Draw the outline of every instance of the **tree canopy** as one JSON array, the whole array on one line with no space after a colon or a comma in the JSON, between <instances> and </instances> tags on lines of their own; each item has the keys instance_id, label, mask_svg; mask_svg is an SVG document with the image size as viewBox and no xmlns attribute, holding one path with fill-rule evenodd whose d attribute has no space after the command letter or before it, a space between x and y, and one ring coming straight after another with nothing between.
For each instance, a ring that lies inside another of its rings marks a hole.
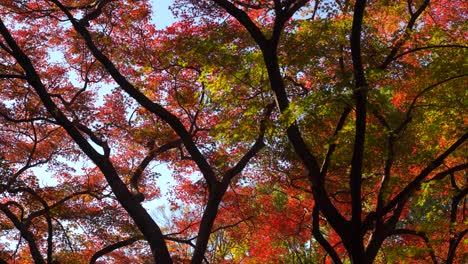
<instances>
[{"instance_id":1,"label":"tree canopy","mask_svg":"<svg viewBox=\"0 0 468 264\"><path fill-rule=\"evenodd\" d=\"M468 2L459 0L272 0L174 0L171 7L178 21L161 30L151 14L158 11L158 1L72 0L0 1L0 263L417 263L461 263L468 258L467 179L467 41ZM161 192L161 166L167 166L173 179L168 193ZM168 210L143 207L146 201L161 200Z\"/></svg>"}]
</instances>

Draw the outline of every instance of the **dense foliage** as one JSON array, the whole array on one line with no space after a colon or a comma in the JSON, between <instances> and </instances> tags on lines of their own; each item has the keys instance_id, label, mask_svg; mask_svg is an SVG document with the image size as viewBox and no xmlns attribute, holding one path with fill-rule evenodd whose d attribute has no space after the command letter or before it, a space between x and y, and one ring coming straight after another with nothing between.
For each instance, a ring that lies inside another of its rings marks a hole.
<instances>
[{"instance_id":1,"label":"dense foliage","mask_svg":"<svg viewBox=\"0 0 468 264\"><path fill-rule=\"evenodd\" d=\"M466 148L467 130L467 36L468 2L459 0L272 0L176 0L171 7L178 21L165 29L157 30L151 14L158 11L158 1L67 0L0 1L0 263L342 263L462 263L468 256L466 197L468 193ZM168 193L161 192L161 174L172 178ZM152 208L157 198L168 210Z\"/></svg>"}]
</instances>

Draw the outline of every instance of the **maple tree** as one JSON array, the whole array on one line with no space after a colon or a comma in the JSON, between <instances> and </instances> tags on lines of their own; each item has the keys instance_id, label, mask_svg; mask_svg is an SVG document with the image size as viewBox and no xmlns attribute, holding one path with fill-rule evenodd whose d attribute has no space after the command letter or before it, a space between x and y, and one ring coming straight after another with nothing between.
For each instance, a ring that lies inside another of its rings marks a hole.
<instances>
[{"instance_id":1,"label":"maple tree","mask_svg":"<svg viewBox=\"0 0 468 264\"><path fill-rule=\"evenodd\" d=\"M0 262L23 263L204 263L321 263L374 263L411 262L460 263L467 257L466 198L467 193L466 132L466 29L467 5L464 1L428 0L385 1L229 0L176 0L172 7L179 20L164 30L157 30L151 18L152 4L157 12L158 2L100 0L96 1L38 0L30 1L0 1L0 92L1 235ZM152 217L142 203L161 197L157 164L168 165L176 182L166 201L173 214ZM57 180L56 184L41 183L45 173Z\"/></svg>"}]
</instances>

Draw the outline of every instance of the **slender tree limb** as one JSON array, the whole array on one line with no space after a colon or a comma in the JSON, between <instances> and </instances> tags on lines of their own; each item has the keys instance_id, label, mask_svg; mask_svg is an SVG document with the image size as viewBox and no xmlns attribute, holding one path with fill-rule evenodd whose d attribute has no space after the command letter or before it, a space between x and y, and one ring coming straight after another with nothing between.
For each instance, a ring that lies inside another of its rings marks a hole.
<instances>
[{"instance_id":1,"label":"slender tree limb","mask_svg":"<svg viewBox=\"0 0 468 264\"><path fill-rule=\"evenodd\" d=\"M450 221L452 225L456 222L457 217L457 213L459 204L463 198L464 199L468 194L468 186L467 186L455 195L452 200L451 211L450 217Z\"/></svg>"},{"instance_id":2,"label":"slender tree limb","mask_svg":"<svg viewBox=\"0 0 468 264\"><path fill-rule=\"evenodd\" d=\"M188 225L184 228L181 230L176 232L168 233L164 235L166 239L169 238L176 236L174 235L178 235L182 234L189 229L194 226L200 223L196 222L192 222L192 223ZM188 240L192 240L194 239L190 239Z\"/></svg>"},{"instance_id":3,"label":"slender tree limb","mask_svg":"<svg viewBox=\"0 0 468 264\"><path fill-rule=\"evenodd\" d=\"M419 189L422 182L431 172L438 168L449 155L460 147L468 138L468 132L467 132L455 142L445 151L441 154L429 164L426 168L422 170L416 178L412 181L399 193L382 209L382 214L385 214L392 210L392 208L402 201L404 200L406 201L412 193Z\"/></svg>"},{"instance_id":4,"label":"slender tree limb","mask_svg":"<svg viewBox=\"0 0 468 264\"><path fill-rule=\"evenodd\" d=\"M429 4L430 0L424 0L424 1L418 9L414 13L412 10L411 4L409 4L410 19L407 24L404 32L400 39L396 41L396 44L394 45L384 61L378 68L383 69L387 68L387 67L394 59L394 58L398 51L404 44L409 37L412 30L417 20Z\"/></svg>"},{"instance_id":5,"label":"slender tree limb","mask_svg":"<svg viewBox=\"0 0 468 264\"><path fill-rule=\"evenodd\" d=\"M62 125L72 137L81 140L78 140L80 147L92 157L92 159L98 161L99 164L101 160L101 155L93 149L91 145L85 141L79 132L60 110L57 107L50 97L41 81L41 80L32 63L27 56L18 45L2 21L0 19L0 33L4 38L12 50L15 58L25 71L29 83L34 87L44 103L47 109L60 125Z\"/></svg>"},{"instance_id":6,"label":"slender tree limb","mask_svg":"<svg viewBox=\"0 0 468 264\"><path fill-rule=\"evenodd\" d=\"M411 103L406 112L406 117L405 119L400 126L396 129L394 133L399 134L406 126L411 119L413 111L419 98L422 96L426 93L440 85L455 79L462 78L468 76L468 74L460 74L462 75L458 75L447 78L431 85L425 88L418 93L413 99Z\"/></svg>"},{"instance_id":7,"label":"slender tree limb","mask_svg":"<svg viewBox=\"0 0 468 264\"><path fill-rule=\"evenodd\" d=\"M468 46L457 44L448 44L444 45L431 45L422 47L418 47L411 49L405 51L397 55L392 58L392 61L394 61L402 57L411 53L412 53L424 50L442 48L460 48L467 49L468 47Z\"/></svg>"},{"instance_id":8,"label":"slender tree limb","mask_svg":"<svg viewBox=\"0 0 468 264\"><path fill-rule=\"evenodd\" d=\"M434 264L436 264L438 263L437 259L435 255L434 249L433 249L427 236L424 232L417 231L408 229L396 229L392 231L388 236L399 235L411 235L419 237L425 242L426 246L429 250L429 253Z\"/></svg>"},{"instance_id":9,"label":"slender tree limb","mask_svg":"<svg viewBox=\"0 0 468 264\"><path fill-rule=\"evenodd\" d=\"M366 257L368 261L374 260L378 253L383 243L390 233L395 229L404 208L405 202L403 201L397 204L395 209L390 217L386 219L382 216L375 213L371 213L365 218L364 225L374 222L375 227L369 240L366 247L365 251ZM368 226L364 226L364 228L368 228ZM370 230L368 229L362 229L365 230Z\"/></svg>"},{"instance_id":10,"label":"slender tree limb","mask_svg":"<svg viewBox=\"0 0 468 264\"><path fill-rule=\"evenodd\" d=\"M57 218L53 218L53 219L58 225L62 231L66 241L65 245L66 244L70 250L70 252L75 253L76 251L73 247L73 245L71 241L70 237L67 233L67 231L65 227Z\"/></svg>"},{"instance_id":11,"label":"slender tree limb","mask_svg":"<svg viewBox=\"0 0 468 264\"><path fill-rule=\"evenodd\" d=\"M89 262L89 264L93 264L101 257L123 247L129 246L137 241L142 240L144 236L139 236L135 237L132 237L109 245L105 247L94 253Z\"/></svg>"},{"instance_id":12,"label":"slender tree limb","mask_svg":"<svg viewBox=\"0 0 468 264\"><path fill-rule=\"evenodd\" d=\"M284 18L286 21L292 18L295 13L300 9L310 2L310 0L298 0L296 1L290 1L291 5L286 8L285 13L285 18Z\"/></svg>"},{"instance_id":13,"label":"slender tree limb","mask_svg":"<svg viewBox=\"0 0 468 264\"><path fill-rule=\"evenodd\" d=\"M395 142L398 138L398 136L394 130L390 126L384 117L379 113L374 106L371 110L373 114L386 129L389 134L386 144L386 152L387 150L386 156L383 175L377 198L377 202L376 211L380 212L384 203L383 196L391 176L391 169L393 165L395 152L394 147ZM407 117L401 124L399 129L400 131L410 122L411 118ZM365 222L369 223L367 217ZM377 222L381 220L380 218L377 218Z\"/></svg>"},{"instance_id":14,"label":"slender tree limb","mask_svg":"<svg viewBox=\"0 0 468 264\"><path fill-rule=\"evenodd\" d=\"M10 211L10 210L7 205L3 204L0 204L0 209L10 220L14 225L20 232L21 236L27 241L31 255L33 259L36 264L44 264L46 263L38 247L37 248L36 240L32 232L28 230L27 226L22 223L20 219L18 219L14 213Z\"/></svg>"},{"instance_id":15,"label":"slender tree limb","mask_svg":"<svg viewBox=\"0 0 468 264\"><path fill-rule=\"evenodd\" d=\"M223 225L212 230L212 233L214 233L218 231L234 227L238 226L240 224L250 220L254 217L252 216L248 216L250 217L245 218L231 224Z\"/></svg>"},{"instance_id":16,"label":"slender tree limb","mask_svg":"<svg viewBox=\"0 0 468 264\"><path fill-rule=\"evenodd\" d=\"M21 235L19 235L19 238L17 243L16 244L16 245L15 249L13 253L8 259L15 259L21 245L22 241L22 239L23 239Z\"/></svg>"},{"instance_id":17,"label":"slender tree limb","mask_svg":"<svg viewBox=\"0 0 468 264\"><path fill-rule=\"evenodd\" d=\"M52 220L49 214L46 215L47 229L47 234L48 232L47 239L47 263L49 264L53 264L53 229Z\"/></svg>"},{"instance_id":18,"label":"slender tree limb","mask_svg":"<svg viewBox=\"0 0 468 264\"><path fill-rule=\"evenodd\" d=\"M89 191L80 191L82 192L77 192L67 196L54 203L50 205L48 205L49 211L54 209L55 208L60 206L71 199L75 198L76 196L83 195L87 195L92 193ZM41 216L47 213L47 209L43 209L39 210L32 213L28 215L25 219L25 223L30 223L33 219ZM23 190L23 188L18 188L11 191L12 193L19 192Z\"/></svg>"},{"instance_id":19,"label":"slender tree limb","mask_svg":"<svg viewBox=\"0 0 468 264\"><path fill-rule=\"evenodd\" d=\"M342 264L342 262L334 248L323 236L320 230L319 215L320 214L319 210L319 206L315 203L313 210L313 214L312 225L313 223L312 233L314 237L330 256L334 262L336 264Z\"/></svg>"},{"instance_id":20,"label":"slender tree limb","mask_svg":"<svg viewBox=\"0 0 468 264\"><path fill-rule=\"evenodd\" d=\"M14 118L6 114L7 113L0 112L0 116L4 118L6 121L14 123L23 123L40 121L44 121L52 124L56 124L56 122L54 120L46 118L47 117L42 117L24 118L19 118L21 119Z\"/></svg>"},{"instance_id":21,"label":"slender tree limb","mask_svg":"<svg viewBox=\"0 0 468 264\"><path fill-rule=\"evenodd\" d=\"M12 55L13 52L4 42L0 41L0 48L5 51L9 54Z\"/></svg>"},{"instance_id":22,"label":"slender tree limb","mask_svg":"<svg viewBox=\"0 0 468 264\"><path fill-rule=\"evenodd\" d=\"M457 234L454 230L455 225L457 220L458 208L459 204L468 194L468 186L458 192L452 199L451 209L450 216L450 232L449 249L447 253L447 258L446 263L451 264L455 261L456 251L460 242L465 235L468 231L468 228L464 230Z\"/></svg>"},{"instance_id":23,"label":"slender tree limb","mask_svg":"<svg viewBox=\"0 0 468 264\"><path fill-rule=\"evenodd\" d=\"M164 152L178 147L182 144L182 140L178 139L164 144L160 147L151 149L148 154L140 163L133 174L130 180L130 186L131 190L135 196L139 196L139 201L141 198L141 203L144 199L144 196L139 190L138 184L141 177L145 169L156 156L156 155Z\"/></svg>"},{"instance_id":24,"label":"slender tree limb","mask_svg":"<svg viewBox=\"0 0 468 264\"><path fill-rule=\"evenodd\" d=\"M436 181L441 180L447 176L448 175L450 175L456 172L468 169L468 163L464 163L453 167L449 169L438 173L433 177L431 179L427 180L427 182L432 181ZM456 187L458 186L454 186L454 188Z\"/></svg>"},{"instance_id":25,"label":"slender tree limb","mask_svg":"<svg viewBox=\"0 0 468 264\"><path fill-rule=\"evenodd\" d=\"M387 158L385 164L384 171L384 175L378 196L377 211L379 215L384 205L383 196L387 184L390 178L391 169L393 162L394 150L394 144L397 139L397 137L406 127L412 119L412 112L414 109L417 101L423 94L440 85L449 81L467 76L466 73L462 75L454 76L443 80L431 85L427 87L421 91L415 96L406 113L406 116L404 120L396 129L392 131L392 130L384 118L375 111L373 111L374 113L381 123L391 131L388 139L387 140ZM439 174L435 177L443 177L446 175Z\"/></svg>"},{"instance_id":26,"label":"slender tree limb","mask_svg":"<svg viewBox=\"0 0 468 264\"><path fill-rule=\"evenodd\" d=\"M87 135L93 142L102 148L104 152L104 156L108 158L110 155L110 148L106 140L101 138L94 133L90 128L80 123L79 122L78 120L74 120L72 123L81 131Z\"/></svg>"},{"instance_id":27,"label":"slender tree limb","mask_svg":"<svg viewBox=\"0 0 468 264\"><path fill-rule=\"evenodd\" d=\"M277 0L273 2L275 3L274 7L277 18L279 17L282 21L282 25L279 26L283 27L285 22L286 22L301 8L307 4L311 0L297 0L283 1Z\"/></svg>"},{"instance_id":28,"label":"slender tree limb","mask_svg":"<svg viewBox=\"0 0 468 264\"><path fill-rule=\"evenodd\" d=\"M23 75L13 74L0 74L0 79L20 79L24 80L27 78Z\"/></svg>"},{"instance_id":29,"label":"slender tree limb","mask_svg":"<svg viewBox=\"0 0 468 264\"><path fill-rule=\"evenodd\" d=\"M392 129L383 115L378 112L378 106L373 105L369 105L369 109L374 116L376 117L383 127L389 131L392 131Z\"/></svg>"},{"instance_id":30,"label":"slender tree limb","mask_svg":"<svg viewBox=\"0 0 468 264\"><path fill-rule=\"evenodd\" d=\"M271 35L268 42L272 47L277 47L281 36L282 30L284 27L288 19L286 14L287 10L291 4L292 3L287 3L285 4L281 2L283 1L277 0L274 3L275 19Z\"/></svg>"},{"instance_id":31,"label":"slender tree limb","mask_svg":"<svg viewBox=\"0 0 468 264\"><path fill-rule=\"evenodd\" d=\"M37 132L33 122L31 122L31 126L33 133L32 139L33 143L33 144L26 161L26 164L17 171L10 177L9 178L6 185L6 189L9 189L16 181L19 176L27 170L33 167L39 165L36 163L32 163L34 155L35 155L38 143Z\"/></svg>"},{"instance_id":32,"label":"slender tree limb","mask_svg":"<svg viewBox=\"0 0 468 264\"><path fill-rule=\"evenodd\" d=\"M19 219L23 220L24 219L25 211L24 207L16 201L14 201L10 200L3 204L8 208L10 206L14 206L20 210L20 215Z\"/></svg>"},{"instance_id":33,"label":"slender tree limb","mask_svg":"<svg viewBox=\"0 0 468 264\"><path fill-rule=\"evenodd\" d=\"M9 192L11 193L15 193L18 191L23 191L29 194L40 203L44 208L44 212L45 212L44 216L46 220L47 224L47 240L46 238L47 244L47 263L50 264L52 263L53 243L53 229L52 220L50 214L50 208L48 204L36 191L29 187L21 187L14 190L10 190ZM24 220L22 221L27 224L24 225L29 227L30 223L27 218L25 222Z\"/></svg>"},{"instance_id":34,"label":"slender tree limb","mask_svg":"<svg viewBox=\"0 0 468 264\"><path fill-rule=\"evenodd\" d=\"M386 125L389 129L389 135L387 139L386 146L387 151L386 156L383 176L377 197L377 204L376 208L377 214L381 214L380 213L382 209L385 204L384 198L384 194L387 188L391 175L391 168L392 168L395 156L395 142L397 138L395 134L387 124ZM377 218L378 223L382 218Z\"/></svg>"},{"instance_id":35,"label":"slender tree limb","mask_svg":"<svg viewBox=\"0 0 468 264\"><path fill-rule=\"evenodd\" d=\"M320 172L322 174L322 178L326 176L331 159L331 157L333 154L335 150L337 145L335 141L329 145L329 146L325 157L321 167ZM348 116L351 111L351 107L346 107L343 111L339 119L334 132L333 137L337 137L339 132L340 132L343 127Z\"/></svg>"},{"instance_id":36,"label":"slender tree limb","mask_svg":"<svg viewBox=\"0 0 468 264\"><path fill-rule=\"evenodd\" d=\"M196 251L197 247L192 241L198 239L198 235L194 237L186 239L179 238L173 237L170 235L176 234L180 234L184 232L184 230L179 232L165 235L165 239L171 241L172 241L189 245L195 249ZM220 230L237 226L241 223L253 218L253 215L249 217L241 220L235 223L219 227L211 231L210 230L210 234L214 233ZM205 261L205 263L209 263L204 253L201 259ZM189 227L193 225L188 226L185 230L189 228Z\"/></svg>"},{"instance_id":37,"label":"slender tree limb","mask_svg":"<svg viewBox=\"0 0 468 264\"><path fill-rule=\"evenodd\" d=\"M265 146L264 141L264 136L266 129L266 122L274 108L274 103L267 106L264 117L260 122L260 129L259 134L253 146L243 156L238 162L238 163L226 172L223 176L223 181L222 179L223 184L229 184L234 176L240 173L245 167L252 158Z\"/></svg>"},{"instance_id":38,"label":"slender tree limb","mask_svg":"<svg viewBox=\"0 0 468 264\"><path fill-rule=\"evenodd\" d=\"M446 264L451 264L454 262L456 254L456 250L458 247L458 246L466 234L468 234L468 228L458 234L454 239L450 241L449 251L447 255L447 257Z\"/></svg>"},{"instance_id":39,"label":"slender tree limb","mask_svg":"<svg viewBox=\"0 0 468 264\"><path fill-rule=\"evenodd\" d=\"M231 224L223 225L216 228L210 231L210 233L215 233L218 231L234 227L238 226L238 225L254 218L254 216L249 216L247 217L242 219L238 221ZM175 233L166 234L165 237L165 239L178 242L185 241L192 241L196 239L198 239L198 235L190 238L185 239L174 237L173 235L177 234L181 234L186 230L192 226L194 224L190 225L183 230ZM195 244L193 247L195 248Z\"/></svg>"},{"instance_id":40,"label":"slender tree limb","mask_svg":"<svg viewBox=\"0 0 468 264\"><path fill-rule=\"evenodd\" d=\"M409 0L405 1L407 2L407 7L410 14L411 15L415 14L414 13L413 11L412 2L414 0Z\"/></svg>"}]
</instances>

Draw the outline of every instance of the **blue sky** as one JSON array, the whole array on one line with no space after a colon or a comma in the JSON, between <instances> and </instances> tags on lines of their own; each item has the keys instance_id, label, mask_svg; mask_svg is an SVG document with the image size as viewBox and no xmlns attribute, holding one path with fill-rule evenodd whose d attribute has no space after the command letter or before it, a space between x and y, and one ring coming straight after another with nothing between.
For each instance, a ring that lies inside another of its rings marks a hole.
<instances>
[{"instance_id":1,"label":"blue sky","mask_svg":"<svg viewBox=\"0 0 468 264\"><path fill-rule=\"evenodd\" d=\"M153 21L156 25L157 29L162 29L168 26L173 23L175 19L169 9L169 7L172 2L172 0L152 0L150 1L153 7Z\"/></svg>"}]
</instances>

